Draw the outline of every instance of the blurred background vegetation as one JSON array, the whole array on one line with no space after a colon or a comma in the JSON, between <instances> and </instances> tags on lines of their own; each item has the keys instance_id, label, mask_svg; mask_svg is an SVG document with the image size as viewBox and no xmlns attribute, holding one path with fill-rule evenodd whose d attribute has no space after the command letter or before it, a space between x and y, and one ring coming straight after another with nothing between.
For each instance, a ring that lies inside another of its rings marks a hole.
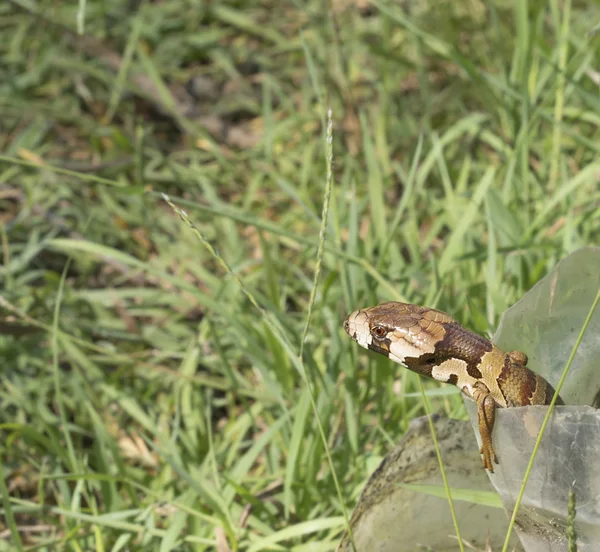
<instances>
[{"instance_id":1,"label":"blurred background vegetation","mask_svg":"<svg viewBox=\"0 0 600 552\"><path fill-rule=\"evenodd\" d=\"M213 1L184 0L71 2L10 0L0 5L0 221L2 254L0 307L2 508L0 550L333 550L369 473L423 410L415 376L355 347L341 329L344 316L356 308L392 299L437 306L478 332L491 335L500 315L571 250L600 241L600 212L598 3L551 0L379 1ZM454 417L466 416L458 393L430 396L432 410ZM334 168L329 209L322 213L328 182L326 110L332 108ZM184 210L203 237L204 244L162 199L162 191ZM313 285L320 243L324 248L319 281ZM303 351L299 358L313 289L315 294ZM327 238L318 237L325 214Z\"/></svg>"}]
</instances>

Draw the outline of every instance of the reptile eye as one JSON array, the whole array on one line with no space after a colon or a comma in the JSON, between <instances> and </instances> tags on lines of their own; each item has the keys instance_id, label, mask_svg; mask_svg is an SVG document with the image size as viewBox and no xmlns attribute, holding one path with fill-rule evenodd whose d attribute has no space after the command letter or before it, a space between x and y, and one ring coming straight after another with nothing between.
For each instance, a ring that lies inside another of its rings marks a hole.
<instances>
[{"instance_id":1,"label":"reptile eye","mask_svg":"<svg viewBox=\"0 0 600 552\"><path fill-rule=\"evenodd\" d=\"M371 331L372 335L378 338L383 338L387 334L387 330L384 327L380 326L375 326Z\"/></svg>"}]
</instances>

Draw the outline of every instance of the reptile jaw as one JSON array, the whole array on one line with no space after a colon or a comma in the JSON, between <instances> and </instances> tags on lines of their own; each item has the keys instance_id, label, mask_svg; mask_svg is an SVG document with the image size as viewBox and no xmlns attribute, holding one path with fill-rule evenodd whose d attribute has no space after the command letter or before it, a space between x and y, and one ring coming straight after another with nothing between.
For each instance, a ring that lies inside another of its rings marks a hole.
<instances>
[{"instance_id":1,"label":"reptile jaw","mask_svg":"<svg viewBox=\"0 0 600 552\"><path fill-rule=\"evenodd\" d=\"M344 328L347 334L361 346L366 349L368 349L372 342L372 338L369 327L367 315L362 310L358 310L351 313L346 319L344 323Z\"/></svg>"}]
</instances>

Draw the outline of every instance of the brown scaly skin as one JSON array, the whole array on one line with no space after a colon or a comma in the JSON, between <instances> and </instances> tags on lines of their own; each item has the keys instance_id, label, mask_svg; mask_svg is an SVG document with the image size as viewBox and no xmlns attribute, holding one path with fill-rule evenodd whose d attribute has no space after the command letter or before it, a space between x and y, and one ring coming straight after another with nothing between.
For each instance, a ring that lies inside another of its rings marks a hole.
<instances>
[{"instance_id":1,"label":"brown scaly skin","mask_svg":"<svg viewBox=\"0 0 600 552\"><path fill-rule=\"evenodd\" d=\"M504 352L484 338L462 327L446 313L425 307L397 302L388 302L372 307L358 310L350 314L344 323L344 330L363 347L378 352L418 373L440 381L454 384L477 403L478 423L482 445L480 450L484 467L493 473L493 464L498 462L493 446L492 437L496 408L533 405L549 405L555 392L552 386L544 379L527 368L527 356L520 351ZM558 396L556 405L565 404Z\"/></svg>"}]
</instances>

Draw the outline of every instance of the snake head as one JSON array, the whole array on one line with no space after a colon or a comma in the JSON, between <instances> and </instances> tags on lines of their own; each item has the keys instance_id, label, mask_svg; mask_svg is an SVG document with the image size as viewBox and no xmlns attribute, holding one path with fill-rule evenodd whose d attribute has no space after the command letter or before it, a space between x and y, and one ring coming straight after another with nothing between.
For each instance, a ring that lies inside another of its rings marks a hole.
<instances>
[{"instance_id":1,"label":"snake head","mask_svg":"<svg viewBox=\"0 0 600 552\"><path fill-rule=\"evenodd\" d=\"M416 305L397 302L388 302L376 306L354 311L345 319L344 328L347 334L361 346L367 349L375 351L401 364L406 365L406 358L425 362L431 358L436 349L436 344L443 339L445 332L444 324L453 323L454 319L443 312ZM442 360L438 353L437 359Z\"/></svg>"}]
</instances>

